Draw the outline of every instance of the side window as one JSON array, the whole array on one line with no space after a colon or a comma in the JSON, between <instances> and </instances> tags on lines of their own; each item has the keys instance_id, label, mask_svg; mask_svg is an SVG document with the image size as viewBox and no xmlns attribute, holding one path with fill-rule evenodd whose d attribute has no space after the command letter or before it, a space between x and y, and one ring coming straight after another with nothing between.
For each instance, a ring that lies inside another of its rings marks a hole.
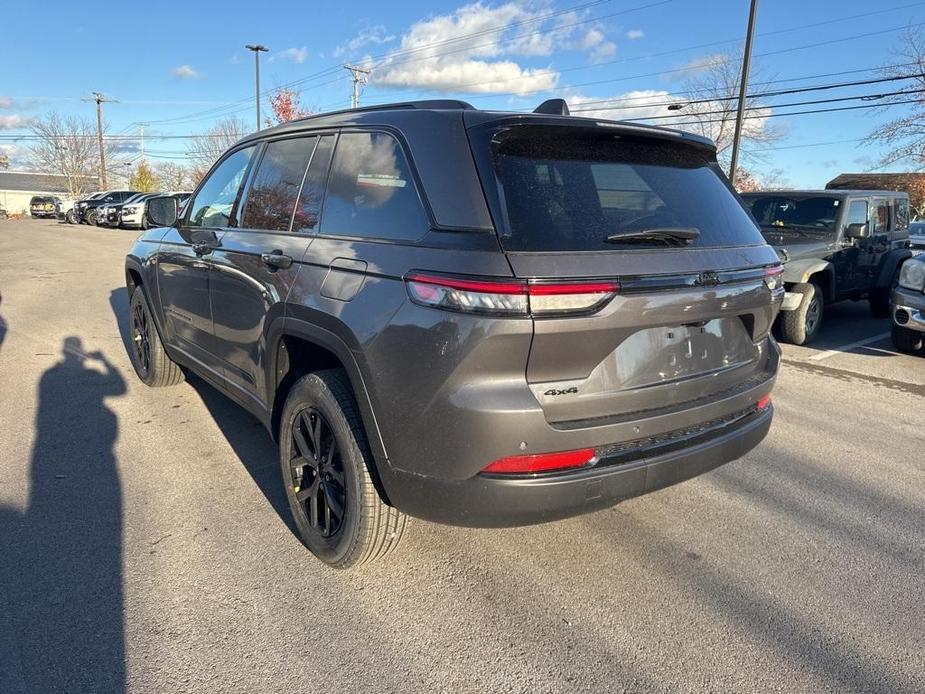
<instances>
[{"instance_id":1,"label":"side window","mask_svg":"<svg viewBox=\"0 0 925 694\"><path fill-rule=\"evenodd\" d=\"M890 205L889 201L882 199L875 200L876 207L873 215L871 232L877 234L888 233L890 229Z\"/></svg>"},{"instance_id":2,"label":"side window","mask_svg":"<svg viewBox=\"0 0 925 694\"><path fill-rule=\"evenodd\" d=\"M849 205L846 221L846 226L852 224L864 224L868 222L868 202L861 200L852 200Z\"/></svg>"},{"instance_id":3,"label":"side window","mask_svg":"<svg viewBox=\"0 0 925 694\"><path fill-rule=\"evenodd\" d=\"M240 226L244 228L277 231L288 231L305 170L317 142L317 137L302 137L276 141L269 143L253 177L247 192Z\"/></svg>"},{"instance_id":4,"label":"side window","mask_svg":"<svg viewBox=\"0 0 925 694\"><path fill-rule=\"evenodd\" d=\"M324 193L324 186L333 150L334 138L333 134L321 137L316 148L304 180L300 197L296 209L292 227L294 232L309 233L316 231L318 225Z\"/></svg>"},{"instance_id":5,"label":"side window","mask_svg":"<svg viewBox=\"0 0 925 694\"><path fill-rule=\"evenodd\" d=\"M421 238L428 229L429 224L403 151L397 140L387 133L345 132L339 137L336 147L329 177L321 224L321 233L382 239L411 241Z\"/></svg>"},{"instance_id":6,"label":"side window","mask_svg":"<svg viewBox=\"0 0 925 694\"><path fill-rule=\"evenodd\" d=\"M188 227L226 227L231 225L231 212L250 160L255 148L249 147L237 151L227 157L212 173L196 195L190 208L191 213L189 217Z\"/></svg>"},{"instance_id":7,"label":"side window","mask_svg":"<svg viewBox=\"0 0 925 694\"><path fill-rule=\"evenodd\" d=\"M906 198L896 198L894 201L894 231L904 231L908 229L909 225L909 200Z\"/></svg>"}]
</instances>

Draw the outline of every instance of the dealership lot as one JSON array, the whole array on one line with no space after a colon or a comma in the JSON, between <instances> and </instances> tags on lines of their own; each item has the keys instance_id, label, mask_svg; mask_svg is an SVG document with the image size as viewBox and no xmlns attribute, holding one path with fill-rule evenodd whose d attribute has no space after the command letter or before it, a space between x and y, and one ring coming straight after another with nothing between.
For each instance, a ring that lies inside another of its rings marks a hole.
<instances>
[{"instance_id":1,"label":"dealership lot","mask_svg":"<svg viewBox=\"0 0 925 694\"><path fill-rule=\"evenodd\" d=\"M406 541L389 560L346 574L327 569L303 549L291 530L273 445L259 423L197 379L172 389L148 390L136 380L125 351L126 296L121 261L135 234L44 221L0 221L0 646L0 692L321 690L359 691L920 691L925 678L925 473L922 462L925 359L893 352L887 321L870 319L865 303L833 306L821 339L810 348L788 346L775 393L776 420L768 439L744 459L674 488L624 503L614 509L549 525L509 530L471 530L414 522Z\"/></svg>"}]
</instances>

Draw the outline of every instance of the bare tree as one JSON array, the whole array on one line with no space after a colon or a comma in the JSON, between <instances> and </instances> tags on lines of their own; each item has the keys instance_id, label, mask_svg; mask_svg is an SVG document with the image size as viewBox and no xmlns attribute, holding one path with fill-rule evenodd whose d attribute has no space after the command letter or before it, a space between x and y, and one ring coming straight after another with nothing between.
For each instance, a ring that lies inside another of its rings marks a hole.
<instances>
[{"instance_id":1,"label":"bare tree","mask_svg":"<svg viewBox=\"0 0 925 694\"><path fill-rule=\"evenodd\" d=\"M866 137L866 144L885 146L889 152L880 159L878 168L901 162L920 170L925 168L925 94L905 93L885 97L879 102L886 107L914 100L910 107L908 115L890 120L880 126ZM893 59L890 66L884 68L880 71L883 77L908 78L901 88L893 91L912 91L925 89L925 34L921 31L910 27L901 34L896 42L898 46L892 52Z\"/></svg>"},{"instance_id":2,"label":"bare tree","mask_svg":"<svg viewBox=\"0 0 925 694\"><path fill-rule=\"evenodd\" d=\"M87 192L95 183L99 157L96 123L84 118L73 116L62 116L54 112L31 121L30 128L35 139L30 147L31 158L35 166L43 172L65 175L69 195L76 198Z\"/></svg>"},{"instance_id":3,"label":"bare tree","mask_svg":"<svg viewBox=\"0 0 925 694\"><path fill-rule=\"evenodd\" d=\"M175 191L188 190L192 188L191 171L186 166L173 162L160 162L154 168L154 172L159 188L165 191Z\"/></svg>"},{"instance_id":4,"label":"bare tree","mask_svg":"<svg viewBox=\"0 0 925 694\"><path fill-rule=\"evenodd\" d=\"M716 142L718 158L724 168L728 167L734 135L739 87L741 58L735 59L728 55L709 56L694 74L685 81L685 89L691 101L687 102L681 101L679 119L686 124L685 128L706 136ZM766 145L781 139L783 132L769 123L766 117L771 111L760 98L748 97L746 101L746 119L743 125L740 157L746 162L754 163L762 161L760 155L750 149L755 145ZM751 84L760 84L763 79L758 71L752 70Z\"/></svg>"},{"instance_id":5,"label":"bare tree","mask_svg":"<svg viewBox=\"0 0 925 694\"><path fill-rule=\"evenodd\" d=\"M207 132L192 138L187 151L189 157L194 168L194 177L201 178L221 155L230 147L243 137L249 130L243 120L233 117L226 117L218 122Z\"/></svg>"}]
</instances>

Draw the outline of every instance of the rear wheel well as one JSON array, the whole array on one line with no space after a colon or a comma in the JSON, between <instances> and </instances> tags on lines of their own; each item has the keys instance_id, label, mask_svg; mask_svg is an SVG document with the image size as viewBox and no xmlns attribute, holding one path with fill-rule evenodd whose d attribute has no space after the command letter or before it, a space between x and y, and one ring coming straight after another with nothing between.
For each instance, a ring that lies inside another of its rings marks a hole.
<instances>
[{"instance_id":1,"label":"rear wheel well","mask_svg":"<svg viewBox=\"0 0 925 694\"><path fill-rule=\"evenodd\" d=\"M138 286L142 286L142 279L140 273L133 269L129 268L126 271L126 285L130 296Z\"/></svg>"},{"instance_id":2,"label":"rear wheel well","mask_svg":"<svg viewBox=\"0 0 925 694\"><path fill-rule=\"evenodd\" d=\"M275 390L271 418L271 433L274 440L278 442L281 422L281 417L289 392L298 380L309 373L329 369L342 369L346 371L345 366L339 357L333 352L318 344L297 336L284 335L277 346L275 381ZM369 473L380 496L386 503L390 503L374 460L370 460ZM358 400L355 388L351 383L354 399ZM350 375L347 371L347 379L350 380Z\"/></svg>"},{"instance_id":3,"label":"rear wheel well","mask_svg":"<svg viewBox=\"0 0 925 694\"><path fill-rule=\"evenodd\" d=\"M834 293L833 280L831 274L828 270L820 270L809 277L807 281L820 287L822 291L824 302L831 302L834 298Z\"/></svg>"},{"instance_id":4,"label":"rear wheel well","mask_svg":"<svg viewBox=\"0 0 925 694\"><path fill-rule=\"evenodd\" d=\"M274 439L278 439L279 426L282 410L289 392L295 382L308 373L325 369L344 368L343 363L334 353L319 345L299 337L284 335L277 348L274 398L272 418L272 432Z\"/></svg>"}]
</instances>

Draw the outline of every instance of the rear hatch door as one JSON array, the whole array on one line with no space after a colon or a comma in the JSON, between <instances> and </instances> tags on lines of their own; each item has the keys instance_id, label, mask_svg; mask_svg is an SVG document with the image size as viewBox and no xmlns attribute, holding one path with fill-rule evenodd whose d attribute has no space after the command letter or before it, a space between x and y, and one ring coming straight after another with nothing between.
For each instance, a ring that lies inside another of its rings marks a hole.
<instances>
[{"instance_id":1,"label":"rear hatch door","mask_svg":"<svg viewBox=\"0 0 925 694\"><path fill-rule=\"evenodd\" d=\"M534 334L526 376L549 421L579 423L597 418L610 418L716 398L768 378L767 336L776 311L764 274L779 262L717 168L714 151L700 142L594 127L519 124L474 134L473 145L489 149L490 180L486 182L501 240L515 276L541 283L615 279L621 288L608 302L591 310L544 314L534 311Z\"/></svg>"}]
</instances>

